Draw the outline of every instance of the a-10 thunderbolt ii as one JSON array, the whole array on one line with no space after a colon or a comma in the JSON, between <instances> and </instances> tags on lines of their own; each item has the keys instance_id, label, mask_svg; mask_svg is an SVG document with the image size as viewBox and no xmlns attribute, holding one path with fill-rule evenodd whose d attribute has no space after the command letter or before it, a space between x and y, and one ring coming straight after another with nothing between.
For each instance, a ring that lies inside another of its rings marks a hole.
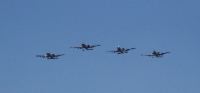
<instances>
[{"instance_id":1,"label":"a-10 thunderbolt ii","mask_svg":"<svg viewBox=\"0 0 200 93\"><path fill-rule=\"evenodd\" d=\"M151 54L145 55L141 55L143 56L156 57L156 58L163 57L163 55L171 53L169 52L162 52L156 51L154 50Z\"/></svg>"},{"instance_id":2,"label":"a-10 thunderbolt ii","mask_svg":"<svg viewBox=\"0 0 200 93\"><path fill-rule=\"evenodd\" d=\"M116 50L107 51L110 52L120 54L128 53L128 51L135 49L137 48L125 48L117 47Z\"/></svg>"},{"instance_id":3,"label":"a-10 thunderbolt ii","mask_svg":"<svg viewBox=\"0 0 200 93\"><path fill-rule=\"evenodd\" d=\"M100 45L94 45L84 44L84 43L79 46L75 47L70 47L73 48L82 49L82 51L87 50L94 50L95 47L102 46Z\"/></svg>"},{"instance_id":4,"label":"a-10 thunderbolt ii","mask_svg":"<svg viewBox=\"0 0 200 93\"><path fill-rule=\"evenodd\" d=\"M56 54L48 52L46 54L42 55L36 55L36 57L39 57L49 59L58 59L58 57L65 55L63 54Z\"/></svg>"}]
</instances>

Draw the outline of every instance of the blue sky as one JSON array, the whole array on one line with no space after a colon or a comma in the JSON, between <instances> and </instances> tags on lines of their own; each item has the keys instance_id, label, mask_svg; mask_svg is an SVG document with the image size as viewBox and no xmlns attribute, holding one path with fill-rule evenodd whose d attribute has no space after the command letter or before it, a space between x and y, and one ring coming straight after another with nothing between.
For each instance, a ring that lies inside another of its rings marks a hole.
<instances>
[{"instance_id":1,"label":"blue sky","mask_svg":"<svg viewBox=\"0 0 200 93\"><path fill-rule=\"evenodd\" d=\"M0 3L0 57L0 92L3 93L200 93L200 55L199 44L200 36L200 12L198 12L200 8L198 0L1 0ZM99 44L103 45L92 51L83 52L75 49L68 48L71 46L76 46L83 42L91 44ZM57 60L46 60L34 57L35 55L48 52L63 53L66 55ZM118 45L129 48L136 47L137 49L132 51L128 54L122 55L117 55L105 52L113 49ZM153 49L163 51L173 52L159 59L154 59L147 57L140 56L140 55L150 53Z\"/></svg>"}]
</instances>

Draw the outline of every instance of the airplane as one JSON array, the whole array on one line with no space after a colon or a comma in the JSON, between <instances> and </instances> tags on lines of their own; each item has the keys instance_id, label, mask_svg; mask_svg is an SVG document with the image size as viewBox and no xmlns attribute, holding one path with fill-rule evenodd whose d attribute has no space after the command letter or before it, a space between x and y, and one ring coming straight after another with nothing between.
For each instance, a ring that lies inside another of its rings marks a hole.
<instances>
[{"instance_id":1,"label":"airplane","mask_svg":"<svg viewBox=\"0 0 200 93\"><path fill-rule=\"evenodd\" d=\"M163 55L171 53L169 52L163 52L155 51L155 49L152 53L152 54L145 55L141 55L144 56L155 57L160 58L158 57L163 57Z\"/></svg>"},{"instance_id":2,"label":"airplane","mask_svg":"<svg viewBox=\"0 0 200 93\"><path fill-rule=\"evenodd\" d=\"M58 59L58 57L65 55L63 54L56 54L47 52L46 54L42 55L36 55L36 57L39 57L49 59Z\"/></svg>"},{"instance_id":3,"label":"airplane","mask_svg":"<svg viewBox=\"0 0 200 93\"><path fill-rule=\"evenodd\" d=\"M125 48L117 47L117 49L115 50L107 51L109 52L118 53L116 54L120 54L129 53L127 52L133 49L137 49L135 48Z\"/></svg>"},{"instance_id":4,"label":"airplane","mask_svg":"<svg viewBox=\"0 0 200 93\"><path fill-rule=\"evenodd\" d=\"M73 48L82 49L82 51L87 50L94 50L95 47L102 46L100 45L91 45L82 43L79 47L70 47Z\"/></svg>"}]
</instances>

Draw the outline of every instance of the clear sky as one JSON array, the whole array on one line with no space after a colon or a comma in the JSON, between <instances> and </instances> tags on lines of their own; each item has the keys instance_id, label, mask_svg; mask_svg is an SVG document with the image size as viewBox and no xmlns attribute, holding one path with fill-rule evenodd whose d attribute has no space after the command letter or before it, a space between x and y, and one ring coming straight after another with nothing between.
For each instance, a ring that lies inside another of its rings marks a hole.
<instances>
[{"instance_id":1,"label":"clear sky","mask_svg":"<svg viewBox=\"0 0 200 93\"><path fill-rule=\"evenodd\" d=\"M0 88L0 93L200 93L200 35L200 11L199 0L0 0ZM82 52L81 50L71 49L70 46L76 46L81 43L96 44L102 44L93 51ZM34 55L47 53L45 52L64 53L66 54L57 60L48 60L37 58ZM127 54L123 55L118 55L105 52L113 49L119 45L127 48L134 47L138 49L131 51ZM146 54L151 53L153 49L163 51L169 51L172 53L158 59L140 56L142 54Z\"/></svg>"}]
</instances>

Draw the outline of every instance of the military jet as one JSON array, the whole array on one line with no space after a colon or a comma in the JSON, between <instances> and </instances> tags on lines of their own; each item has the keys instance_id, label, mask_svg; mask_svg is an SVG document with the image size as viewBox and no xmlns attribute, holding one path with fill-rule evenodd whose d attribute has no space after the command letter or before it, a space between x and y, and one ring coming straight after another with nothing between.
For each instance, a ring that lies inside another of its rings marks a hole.
<instances>
[{"instance_id":1,"label":"military jet","mask_svg":"<svg viewBox=\"0 0 200 93\"><path fill-rule=\"evenodd\" d=\"M145 55L141 55L144 56L155 57L160 58L158 57L163 57L163 55L171 53L169 52L162 52L156 51L154 50L151 54Z\"/></svg>"},{"instance_id":2,"label":"military jet","mask_svg":"<svg viewBox=\"0 0 200 93\"><path fill-rule=\"evenodd\" d=\"M137 49L135 48L125 48L117 47L116 50L107 51L110 52L120 54L129 53L127 52L133 49Z\"/></svg>"},{"instance_id":3,"label":"military jet","mask_svg":"<svg viewBox=\"0 0 200 93\"><path fill-rule=\"evenodd\" d=\"M102 46L100 45L95 45L83 44L79 45L81 46L75 47L70 47L73 48L82 49L82 51L89 50L94 50L95 47Z\"/></svg>"},{"instance_id":4,"label":"military jet","mask_svg":"<svg viewBox=\"0 0 200 93\"><path fill-rule=\"evenodd\" d=\"M63 54L56 54L47 52L46 54L42 55L36 55L36 57L39 57L49 59L58 59L58 57L65 55Z\"/></svg>"}]
</instances>

